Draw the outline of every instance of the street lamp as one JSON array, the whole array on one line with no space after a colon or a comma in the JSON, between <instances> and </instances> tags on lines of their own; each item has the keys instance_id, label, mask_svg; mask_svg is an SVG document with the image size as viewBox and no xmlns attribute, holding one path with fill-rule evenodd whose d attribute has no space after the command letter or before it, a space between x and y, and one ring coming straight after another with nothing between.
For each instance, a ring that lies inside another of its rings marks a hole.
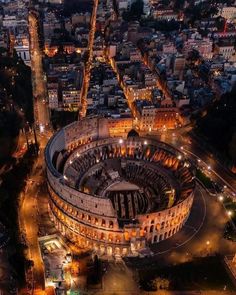
<instances>
[{"instance_id":1,"label":"street lamp","mask_svg":"<svg viewBox=\"0 0 236 295\"><path fill-rule=\"evenodd\" d=\"M123 139L119 139L119 143L122 144L123 143Z\"/></svg>"},{"instance_id":2,"label":"street lamp","mask_svg":"<svg viewBox=\"0 0 236 295\"><path fill-rule=\"evenodd\" d=\"M206 245L209 246L210 245L210 241L208 241L210 240L206 241Z\"/></svg>"},{"instance_id":3,"label":"street lamp","mask_svg":"<svg viewBox=\"0 0 236 295\"><path fill-rule=\"evenodd\" d=\"M218 200L219 198L219 201L223 201L224 199L224 197L223 196L219 196Z\"/></svg>"},{"instance_id":4,"label":"street lamp","mask_svg":"<svg viewBox=\"0 0 236 295\"><path fill-rule=\"evenodd\" d=\"M227 214L229 217L232 216L233 213L230 209L228 212L227 210Z\"/></svg>"},{"instance_id":5,"label":"street lamp","mask_svg":"<svg viewBox=\"0 0 236 295\"><path fill-rule=\"evenodd\" d=\"M210 170L211 168L211 166L208 166L207 169Z\"/></svg>"},{"instance_id":6,"label":"street lamp","mask_svg":"<svg viewBox=\"0 0 236 295\"><path fill-rule=\"evenodd\" d=\"M180 161L182 159L182 155L178 155L177 159L178 158Z\"/></svg>"}]
</instances>

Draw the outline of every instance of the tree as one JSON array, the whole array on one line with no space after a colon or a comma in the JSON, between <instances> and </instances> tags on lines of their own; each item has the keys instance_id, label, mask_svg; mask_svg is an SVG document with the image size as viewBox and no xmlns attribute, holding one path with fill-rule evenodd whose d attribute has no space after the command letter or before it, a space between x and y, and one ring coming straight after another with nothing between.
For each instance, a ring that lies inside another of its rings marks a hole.
<instances>
[{"instance_id":1,"label":"tree","mask_svg":"<svg viewBox=\"0 0 236 295\"><path fill-rule=\"evenodd\" d=\"M132 3L130 12L131 14L132 15L133 15L139 18L142 16L143 12L143 8L144 4L142 0L136 0L136 1Z\"/></svg>"},{"instance_id":2,"label":"tree","mask_svg":"<svg viewBox=\"0 0 236 295\"><path fill-rule=\"evenodd\" d=\"M136 0L136 1L132 3L130 10L124 11L122 15L122 17L125 21L140 20L140 19L143 14L143 10L144 4L142 0Z\"/></svg>"}]
</instances>

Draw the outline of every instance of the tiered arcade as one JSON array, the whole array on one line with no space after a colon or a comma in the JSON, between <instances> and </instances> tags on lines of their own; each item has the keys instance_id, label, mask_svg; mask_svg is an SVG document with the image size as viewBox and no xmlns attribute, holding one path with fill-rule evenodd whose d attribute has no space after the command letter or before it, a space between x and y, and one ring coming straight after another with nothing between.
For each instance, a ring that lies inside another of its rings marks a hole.
<instances>
[{"instance_id":1,"label":"tiered arcade","mask_svg":"<svg viewBox=\"0 0 236 295\"><path fill-rule=\"evenodd\" d=\"M79 246L94 250L100 255L136 255L151 243L156 243L170 237L180 230L188 217L192 206L194 189L194 182L190 164L179 151L168 145L151 139L147 139L136 136L122 138L110 137L109 128L106 119L93 117L72 124L62 129L54 135L48 144L45 153L47 168L48 187L50 198L49 204L51 217L60 232Z\"/></svg>"}]
</instances>

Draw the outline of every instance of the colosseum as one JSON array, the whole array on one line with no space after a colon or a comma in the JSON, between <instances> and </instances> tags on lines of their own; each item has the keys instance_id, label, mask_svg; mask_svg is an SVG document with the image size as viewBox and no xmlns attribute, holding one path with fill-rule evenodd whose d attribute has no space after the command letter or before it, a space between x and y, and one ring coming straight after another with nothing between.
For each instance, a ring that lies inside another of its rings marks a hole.
<instances>
[{"instance_id":1,"label":"colosseum","mask_svg":"<svg viewBox=\"0 0 236 295\"><path fill-rule=\"evenodd\" d=\"M68 125L55 134L50 140L45 151L45 156L47 168L47 177L49 197L49 208L50 216L58 230L66 237L78 246L95 251L98 255L113 256L137 255L149 248L150 244L156 243L169 238L179 231L189 216L193 201L195 184L191 165L181 152L162 142L149 138L142 138L133 131L125 130L120 137L111 137L111 131L107 119L103 118L91 117Z\"/></svg>"}]
</instances>

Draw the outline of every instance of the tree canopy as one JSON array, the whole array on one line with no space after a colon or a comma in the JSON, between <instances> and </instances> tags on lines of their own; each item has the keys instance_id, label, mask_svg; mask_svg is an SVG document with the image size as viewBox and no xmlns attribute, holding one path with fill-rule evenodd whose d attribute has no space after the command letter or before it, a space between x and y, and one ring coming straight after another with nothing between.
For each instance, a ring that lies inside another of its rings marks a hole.
<instances>
[{"instance_id":1,"label":"tree canopy","mask_svg":"<svg viewBox=\"0 0 236 295\"><path fill-rule=\"evenodd\" d=\"M220 100L216 102L208 111L207 115L197 121L197 128L203 135L207 137L210 143L220 151L222 152L228 157L235 163L236 161L236 99L235 101L236 93L236 86L234 86L231 92L224 94Z\"/></svg>"}]
</instances>

